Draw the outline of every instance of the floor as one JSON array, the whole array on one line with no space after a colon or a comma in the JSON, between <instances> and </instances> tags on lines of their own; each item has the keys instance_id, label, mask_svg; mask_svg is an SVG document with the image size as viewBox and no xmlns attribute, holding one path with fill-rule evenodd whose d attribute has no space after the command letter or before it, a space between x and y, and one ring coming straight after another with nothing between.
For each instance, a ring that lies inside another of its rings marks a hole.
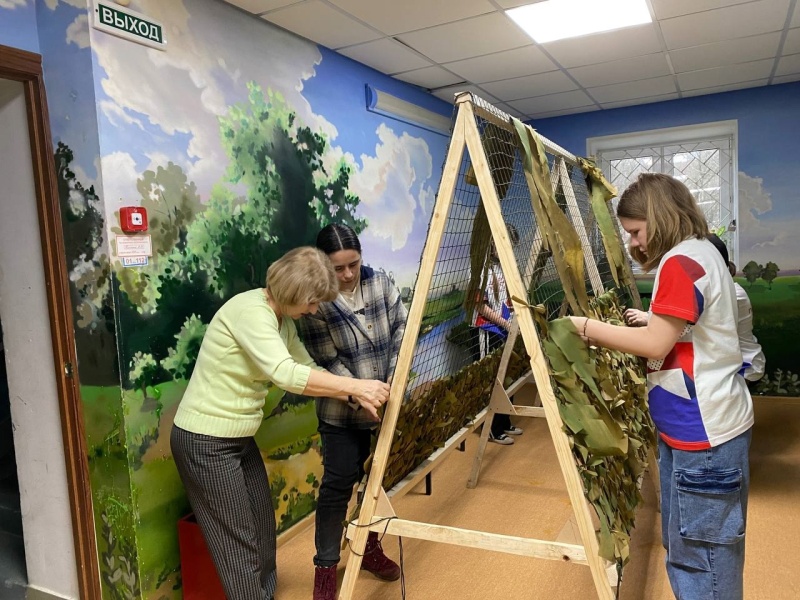
<instances>
[{"instance_id":1,"label":"floor","mask_svg":"<svg viewBox=\"0 0 800 600\"><path fill-rule=\"evenodd\" d=\"M433 476L433 496L424 496L424 484L393 504L402 518L542 539L557 539L570 517L570 507L545 422L540 419L518 419L526 433L512 446L488 445L479 486L471 491L465 487L477 442L477 434L469 438L466 453L454 452ZM800 399L779 400L758 398L751 456L751 490L748 529L748 556L745 574L747 600L779 600L800 598L800 571L797 567L800 542ZM425 600L436 598L483 599L505 598L584 599L595 597L588 567L406 539L402 541L406 598ZM647 504L640 510L632 542L630 562L625 568L619 597L623 600L667 600L672 598L663 565L663 550L660 545L660 524L652 485L648 478L642 491ZM310 600L313 586L313 526L280 545L278 554L280 582L276 600ZM400 582L384 583L365 573L358 580L355 599L403 598ZM383 540L387 555L399 560L397 537Z\"/></svg>"}]
</instances>

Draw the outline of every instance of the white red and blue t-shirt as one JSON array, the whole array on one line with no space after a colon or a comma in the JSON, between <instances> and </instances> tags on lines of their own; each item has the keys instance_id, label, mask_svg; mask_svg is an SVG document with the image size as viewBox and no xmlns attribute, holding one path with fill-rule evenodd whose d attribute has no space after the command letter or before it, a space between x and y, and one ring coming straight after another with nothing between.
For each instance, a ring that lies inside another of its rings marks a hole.
<instances>
[{"instance_id":1,"label":"white red and blue t-shirt","mask_svg":"<svg viewBox=\"0 0 800 600\"><path fill-rule=\"evenodd\" d=\"M655 314L686 319L687 326L675 346L663 360L649 360L647 380L650 412L661 437L671 447L682 450L700 450L720 445L746 431L753 425L752 399L740 371L743 363L737 332L738 313L734 283L718 251L709 241L692 238L680 243L663 257L656 274L651 311Z\"/></svg>"}]
</instances>

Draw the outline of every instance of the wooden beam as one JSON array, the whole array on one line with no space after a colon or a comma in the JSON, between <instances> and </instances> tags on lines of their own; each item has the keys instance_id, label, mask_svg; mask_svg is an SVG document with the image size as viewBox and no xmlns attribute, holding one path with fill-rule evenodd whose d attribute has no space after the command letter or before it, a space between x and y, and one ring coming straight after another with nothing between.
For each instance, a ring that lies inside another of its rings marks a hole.
<instances>
[{"instance_id":1,"label":"wooden beam","mask_svg":"<svg viewBox=\"0 0 800 600\"><path fill-rule=\"evenodd\" d=\"M605 573L605 566L598 554L599 548L581 481L567 436L564 432L546 361L543 354L533 318L529 310L518 310L517 316L545 413L572 506L574 510L593 579L600 600L613 600L613 594ZM492 234L509 291L512 296L525 298L525 291L500 208L500 203L495 190L485 153L478 132L467 129L466 141L480 190ZM471 113L471 105L463 105L461 111ZM531 195L537 192L531 188Z\"/></svg>"},{"instance_id":2,"label":"wooden beam","mask_svg":"<svg viewBox=\"0 0 800 600\"><path fill-rule=\"evenodd\" d=\"M372 463L359 517L360 523L370 523L374 515L386 468L401 406L403 402L426 303L433 277L436 263L461 166L465 144L465 134L468 129L477 135L476 124L471 112L460 108L457 115L441 181L422 257L418 279L399 353L389 400L387 404ZM368 535L366 528L359 528L354 535L343 581L339 596L340 600L350 600L353 596Z\"/></svg>"},{"instance_id":3,"label":"wooden beam","mask_svg":"<svg viewBox=\"0 0 800 600\"><path fill-rule=\"evenodd\" d=\"M358 523L351 523L348 528L348 537L361 529L385 533L392 535L441 543L550 560L555 560L587 565L587 558L583 545L571 544L506 535L411 521L400 519L391 519L388 523L384 522L374 524L368 527L361 528Z\"/></svg>"}]
</instances>

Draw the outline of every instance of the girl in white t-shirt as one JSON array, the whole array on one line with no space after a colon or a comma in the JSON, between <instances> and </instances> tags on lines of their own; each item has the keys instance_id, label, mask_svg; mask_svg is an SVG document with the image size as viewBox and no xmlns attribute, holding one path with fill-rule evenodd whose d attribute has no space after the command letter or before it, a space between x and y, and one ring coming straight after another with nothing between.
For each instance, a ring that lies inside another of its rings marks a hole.
<instances>
[{"instance_id":1,"label":"girl in white t-shirt","mask_svg":"<svg viewBox=\"0 0 800 600\"><path fill-rule=\"evenodd\" d=\"M688 187L676 179L663 174L643 174L621 195L617 212L622 227L630 234L630 254L647 271L657 268L651 308L652 315L644 327L617 326L584 317L571 317L579 334L590 342L647 358L648 404L659 435L659 458L662 498L662 539L667 552L667 571L674 594L679 599L712 598L741 599L749 473L748 455L753 421L752 401L741 372L742 360L737 331L738 311L734 284L720 255L706 238L709 228Z\"/></svg>"}]
</instances>

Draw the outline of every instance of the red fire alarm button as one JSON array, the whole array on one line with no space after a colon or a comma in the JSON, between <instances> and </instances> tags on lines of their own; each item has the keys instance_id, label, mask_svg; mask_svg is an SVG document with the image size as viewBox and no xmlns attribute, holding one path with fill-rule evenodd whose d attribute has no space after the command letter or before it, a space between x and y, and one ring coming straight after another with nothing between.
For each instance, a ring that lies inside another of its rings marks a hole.
<instances>
[{"instance_id":1,"label":"red fire alarm button","mask_svg":"<svg viewBox=\"0 0 800 600\"><path fill-rule=\"evenodd\" d=\"M135 233L146 232L148 228L147 214L145 209L141 207L122 207L120 210L120 223L122 231L126 233Z\"/></svg>"}]
</instances>

